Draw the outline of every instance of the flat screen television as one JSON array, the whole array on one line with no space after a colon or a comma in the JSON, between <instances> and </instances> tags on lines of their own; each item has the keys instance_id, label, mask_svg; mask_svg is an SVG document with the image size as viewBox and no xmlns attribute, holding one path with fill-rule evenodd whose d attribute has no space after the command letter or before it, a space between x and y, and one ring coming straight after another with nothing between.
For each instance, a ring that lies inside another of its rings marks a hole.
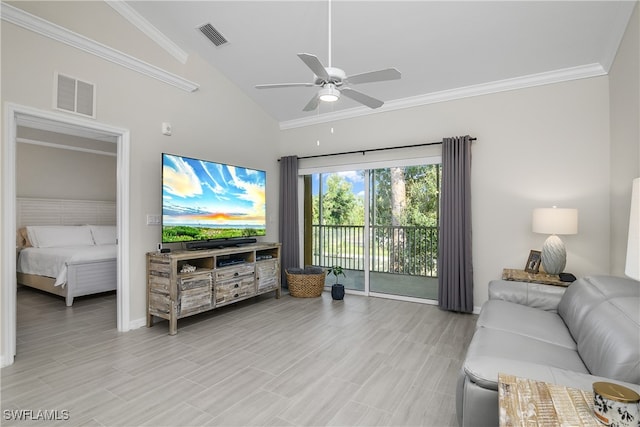
<instances>
[{"instance_id":1,"label":"flat screen television","mask_svg":"<svg viewBox=\"0 0 640 427\"><path fill-rule=\"evenodd\" d=\"M266 172L264 171L176 155L162 153L162 243L206 241L264 236L266 232Z\"/></svg>"}]
</instances>

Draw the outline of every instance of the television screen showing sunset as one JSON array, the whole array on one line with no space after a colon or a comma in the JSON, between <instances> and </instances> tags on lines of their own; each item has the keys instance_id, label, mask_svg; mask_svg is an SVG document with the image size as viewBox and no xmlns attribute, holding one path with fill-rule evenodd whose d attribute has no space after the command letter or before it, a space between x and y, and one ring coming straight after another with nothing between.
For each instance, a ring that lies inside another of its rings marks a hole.
<instances>
[{"instance_id":1,"label":"television screen showing sunset","mask_svg":"<svg viewBox=\"0 0 640 427\"><path fill-rule=\"evenodd\" d=\"M172 242L265 235L266 219L265 191L266 187L266 173L263 171L163 153L162 180L162 214L163 242Z\"/></svg>"}]
</instances>

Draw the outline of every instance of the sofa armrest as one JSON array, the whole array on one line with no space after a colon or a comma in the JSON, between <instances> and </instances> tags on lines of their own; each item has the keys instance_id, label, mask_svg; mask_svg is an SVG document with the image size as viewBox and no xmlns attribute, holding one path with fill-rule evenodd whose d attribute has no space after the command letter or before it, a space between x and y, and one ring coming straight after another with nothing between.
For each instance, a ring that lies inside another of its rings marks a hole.
<instances>
[{"instance_id":1,"label":"sofa armrest","mask_svg":"<svg viewBox=\"0 0 640 427\"><path fill-rule=\"evenodd\" d=\"M498 299L512 302L548 311L557 312L557 308L561 298L567 288L566 287L533 283L502 280L494 280L489 283L489 299Z\"/></svg>"}]
</instances>

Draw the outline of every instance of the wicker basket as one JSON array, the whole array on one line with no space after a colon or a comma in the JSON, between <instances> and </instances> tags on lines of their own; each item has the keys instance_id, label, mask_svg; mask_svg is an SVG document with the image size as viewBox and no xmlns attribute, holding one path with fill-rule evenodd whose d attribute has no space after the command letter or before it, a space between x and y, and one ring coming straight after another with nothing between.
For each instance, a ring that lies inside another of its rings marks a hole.
<instances>
[{"instance_id":1,"label":"wicker basket","mask_svg":"<svg viewBox=\"0 0 640 427\"><path fill-rule=\"evenodd\" d=\"M286 270L286 274L289 292L291 296L304 298L319 297L323 293L326 275L326 271L321 268L307 268L303 269L293 268Z\"/></svg>"}]
</instances>

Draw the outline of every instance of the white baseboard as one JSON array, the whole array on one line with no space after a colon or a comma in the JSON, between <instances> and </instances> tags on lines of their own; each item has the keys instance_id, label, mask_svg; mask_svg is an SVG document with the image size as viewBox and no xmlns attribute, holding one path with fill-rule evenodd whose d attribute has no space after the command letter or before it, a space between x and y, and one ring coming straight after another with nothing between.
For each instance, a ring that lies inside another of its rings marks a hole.
<instances>
[{"instance_id":1,"label":"white baseboard","mask_svg":"<svg viewBox=\"0 0 640 427\"><path fill-rule=\"evenodd\" d=\"M133 330L146 326L146 317L144 318L136 319L129 322L129 330Z\"/></svg>"},{"instance_id":2,"label":"white baseboard","mask_svg":"<svg viewBox=\"0 0 640 427\"><path fill-rule=\"evenodd\" d=\"M5 367L9 365L5 362L5 358L4 356L0 356L0 368L4 368Z\"/></svg>"}]
</instances>

